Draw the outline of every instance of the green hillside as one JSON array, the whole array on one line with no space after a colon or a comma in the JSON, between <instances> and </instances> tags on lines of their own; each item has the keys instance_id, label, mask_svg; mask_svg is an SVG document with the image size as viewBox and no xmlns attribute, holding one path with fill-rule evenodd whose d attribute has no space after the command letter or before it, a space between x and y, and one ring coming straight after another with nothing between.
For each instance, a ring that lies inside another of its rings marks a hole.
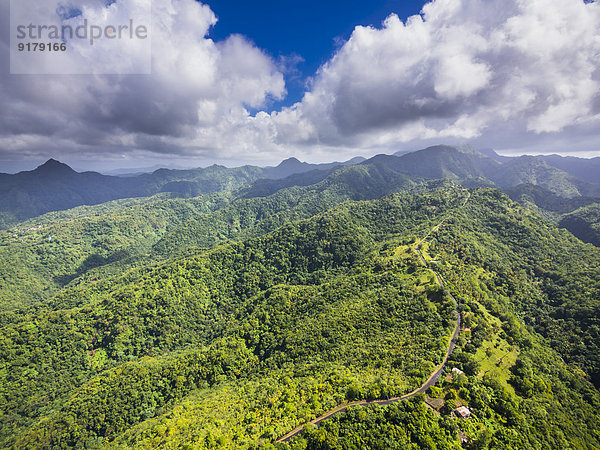
<instances>
[{"instance_id":1,"label":"green hillside","mask_svg":"<svg viewBox=\"0 0 600 450\"><path fill-rule=\"evenodd\" d=\"M0 266L4 275L0 280L0 311L46 299L68 284L100 280L131 267L156 262L178 253L185 254L187 248L193 253L233 239L237 240L266 233L292 221L311 217L349 199L377 198L389 193L419 186L408 178L395 172L373 166L358 166L341 168L317 184L279 189L266 198L251 196L252 188L206 195L190 199L172 198L168 193L146 198L115 201L93 207L80 207L66 211L49 213L0 232Z\"/></svg>"},{"instance_id":2,"label":"green hillside","mask_svg":"<svg viewBox=\"0 0 600 450\"><path fill-rule=\"evenodd\" d=\"M559 226L567 229L580 239L585 242L591 243L596 246L600 246L600 203L594 203L589 205L579 208L572 212L561 217L559 224Z\"/></svg>"},{"instance_id":3,"label":"green hillside","mask_svg":"<svg viewBox=\"0 0 600 450\"><path fill-rule=\"evenodd\" d=\"M115 201L91 207L80 207L67 211L50 213L19 224L7 230L0 231L0 311L34 303L48 298L70 283L94 282L133 266L145 263L153 245L166 233L189 218L221 207L228 203L228 194L218 194L190 199L172 199L163 194L155 197Z\"/></svg>"},{"instance_id":4,"label":"green hillside","mask_svg":"<svg viewBox=\"0 0 600 450\"><path fill-rule=\"evenodd\" d=\"M597 198L580 196L568 198L560 196L544 188L534 184L521 184L504 191L514 200L524 205L530 209L538 210L543 213L549 213L550 217L556 218L563 214L569 213L580 207L596 202Z\"/></svg>"},{"instance_id":5,"label":"green hillside","mask_svg":"<svg viewBox=\"0 0 600 450\"><path fill-rule=\"evenodd\" d=\"M578 186L586 184L578 182L575 178L560 170L547 164L544 160L531 156L523 156L509 161L499 167L497 171L488 175L490 179L502 187L510 187L522 184L529 184L538 185L560 196L570 198L582 195Z\"/></svg>"},{"instance_id":6,"label":"green hillside","mask_svg":"<svg viewBox=\"0 0 600 450\"><path fill-rule=\"evenodd\" d=\"M445 377L427 395L389 406L352 409L277 447L324 448L351 446L385 448L391 436L397 448L459 448L461 435L474 448L597 448L600 444L600 396L586 374L599 384L598 333L600 273L600 250L583 243L492 189L466 189L446 183L416 186L402 177L385 187L396 175L368 167L342 169L312 188L290 187L269 196L232 200L214 196L188 200L153 199L101 212L97 219L81 217L81 228L123 212L123 221L117 228L127 243L127 216L145 222L168 202L167 213L179 208L176 221L168 214L159 232L136 230L144 252L154 245L149 264L130 264L130 269L80 278L51 297L0 315L0 446L20 448L119 448L239 448L268 447L280 436L347 400L388 398L408 393L423 383L443 359L455 325L454 314L458 307L464 325L450 364L466 372L462 377ZM450 414L460 404L470 407L474 416L467 422ZM356 200L384 195L407 185L414 189L375 200ZM440 399L432 410L423 404L432 398Z\"/></svg>"},{"instance_id":7,"label":"green hillside","mask_svg":"<svg viewBox=\"0 0 600 450\"><path fill-rule=\"evenodd\" d=\"M276 167L245 166L230 168L218 165L214 165L204 168L181 170L159 169L153 172L127 177L109 176L94 172L76 172L67 165L51 158L44 164L31 171L21 172L13 175L0 173L0 229L5 229L19 222L48 212L68 209L82 205L94 205L118 199L152 196L162 192L172 193L185 197L191 197L223 191L233 191L260 179L279 179L306 172L325 173L348 163L310 164L291 159L284 161ZM347 163L359 162L353 160Z\"/></svg>"},{"instance_id":8,"label":"green hillside","mask_svg":"<svg viewBox=\"0 0 600 450\"><path fill-rule=\"evenodd\" d=\"M164 257L187 248L209 248L218 243L233 239L239 239L272 231L292 221L309 218L344 201L378 198L391 193L407 189L418 189L419 185L408 177L391 170L372 165L357 165L338 169L323 180L313 184L278 188L270 190L267 195L256 195L256 185L237 193L238 198L226 206L212 213L191 218L165 235L153 248L158 255ZM311 177L311 173L302 175ZM299 177L291 177L297 181Z\"/></svg>"}]
</instances>

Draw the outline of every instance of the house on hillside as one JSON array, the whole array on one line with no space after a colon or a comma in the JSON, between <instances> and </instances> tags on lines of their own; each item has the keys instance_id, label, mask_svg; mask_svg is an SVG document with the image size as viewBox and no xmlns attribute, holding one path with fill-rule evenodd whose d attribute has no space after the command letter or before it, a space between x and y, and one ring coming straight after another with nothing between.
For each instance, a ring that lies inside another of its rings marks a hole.
<instances>
[{"instance_id":1,"label":"house on hillside","mask_svg":"<svg viewBox=\"0 0 600 450\"><path fill-rule=\"evenodd\" d=\"M459 406L461 407L456 408L454 412L458 418L459 417L465 419L469 418L471 416L471 412L469 408L464 406Z\"/></svg>"}]
</instances>

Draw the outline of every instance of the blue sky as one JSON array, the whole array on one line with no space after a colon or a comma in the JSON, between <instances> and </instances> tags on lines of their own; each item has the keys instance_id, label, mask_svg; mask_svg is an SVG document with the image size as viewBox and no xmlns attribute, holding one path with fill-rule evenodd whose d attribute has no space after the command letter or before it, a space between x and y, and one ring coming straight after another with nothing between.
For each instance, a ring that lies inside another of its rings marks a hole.
<instances>
[{"instance_id":1,"label":"blue sky","mask_svg":"<svg viewBox=\"0 0 600 450\"><path fill-rule=\"evenodd\" d=\"M296 55L304 59L295 66L299 73L285 74L288 94L284 101L272 103L272 108L277 109L284 105L290 105L300 100L305 91L305 82L307 78L313 76L319 67L330 59L333 54L350 36L357 25L380 27L383 20L393 12L403 20L412 15L419 14L425 2L412 0L406 1L366 1L362 0L328 1L309 0L303 1L281 0L214 0L206 2L215 13L219 21L208 35L215 40L223 40L233 33L238 33L247 37L277 60L281 57L291 58Z\"/></svg>"}]
</instances>

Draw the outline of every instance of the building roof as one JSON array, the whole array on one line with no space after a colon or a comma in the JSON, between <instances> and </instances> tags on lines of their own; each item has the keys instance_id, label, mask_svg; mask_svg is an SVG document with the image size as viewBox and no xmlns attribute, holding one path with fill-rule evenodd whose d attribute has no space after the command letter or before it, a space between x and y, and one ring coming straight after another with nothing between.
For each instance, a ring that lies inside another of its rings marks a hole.
<instances>
[{"instance_id":1,"label":"building roof","mask_svg":"<svg viewBox=\"0 0 600 450\"><path fill-rule=\"evenodd\" d=\"M455 412L461 417L463 418L470 417L471 413L471 412L468 407L463 406L459 406L461 407L456 408Z\"/></svg>"}]
</instances>

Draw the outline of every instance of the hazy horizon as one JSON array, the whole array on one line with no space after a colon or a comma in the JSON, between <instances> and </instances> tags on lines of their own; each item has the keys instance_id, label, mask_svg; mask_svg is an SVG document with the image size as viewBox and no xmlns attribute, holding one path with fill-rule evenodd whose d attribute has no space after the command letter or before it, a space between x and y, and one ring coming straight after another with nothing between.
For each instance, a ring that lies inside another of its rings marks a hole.
<instances>
[{"instance_id":1,"label":"hazy horizon","mask_svg":"<svg viewBox=\"0 0 600 450\"><path fill-rule=\"evenodd\" d=\"M262 167L273 167L288 159L295 158L302 162L313 164L320 164L336 162L343 162L360 157L368 159L378 154L394 154L392 153L375 153L371 155L359 155L341 160L304 160L293 155L285 156L271 163L257 164L250 162L213 161L197 162L190 161L186 164L165 161L161 162L149 160L129 160L120 164L112 160L106 161L81 161L61 158L51 155L45 158L29 161L16 161L12 162L0 161L0 173L11 174L33 170L51 159L56 160L68 165L78 172L93 171L108 174L146 172L156 170L160 168L182 170L208 167L214 165L220 165L231 168L248 165ZM559 153L555 152L541 153L522 153L507 151L496 151L497 155L510 157L529 156L545 156L556 155L566 157L574 157L588 159L600 157L599 152L581 152ZM422 150L422 148L416 148L405 152L407 153Z\"/></svg>"}]
</instances>

